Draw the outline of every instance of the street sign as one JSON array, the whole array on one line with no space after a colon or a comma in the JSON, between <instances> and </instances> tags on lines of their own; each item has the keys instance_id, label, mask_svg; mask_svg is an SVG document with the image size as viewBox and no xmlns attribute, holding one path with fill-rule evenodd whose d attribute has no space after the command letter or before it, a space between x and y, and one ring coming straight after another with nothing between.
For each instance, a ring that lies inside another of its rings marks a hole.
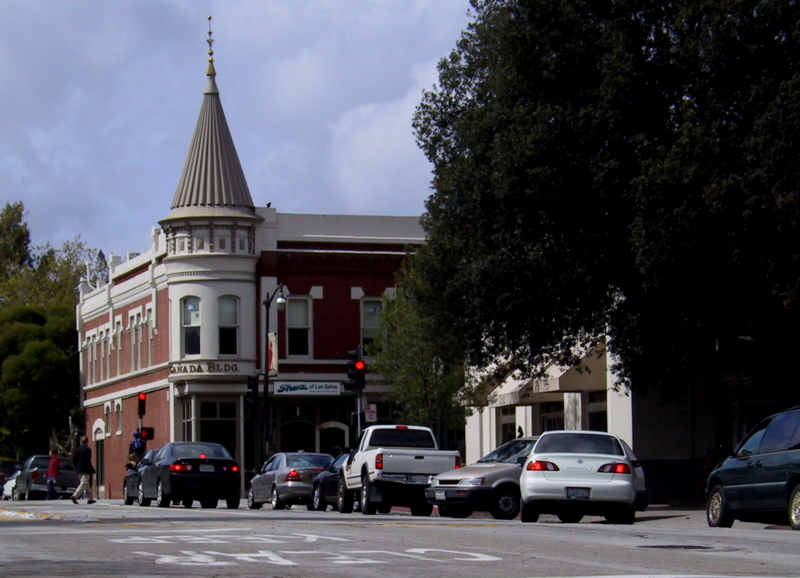
<instances>
[{"instance_id":1,"label":"street sign","mask_svg":"<svg viewBox=\"0 0 800 578\"><path fill-rule=\"evenodd\" d=\"M364 408L365 418L366 423L373 423L377 422L377 404L365 404Z\"/></svg>"}]
</instances>

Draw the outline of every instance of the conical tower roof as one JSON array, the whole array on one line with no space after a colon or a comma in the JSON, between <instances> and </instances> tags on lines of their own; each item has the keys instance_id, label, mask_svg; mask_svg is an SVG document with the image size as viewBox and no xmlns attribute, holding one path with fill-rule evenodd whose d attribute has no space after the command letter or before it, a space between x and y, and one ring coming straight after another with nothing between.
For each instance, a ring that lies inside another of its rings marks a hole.
<instances>
[{"instance_id":1,"label":"conical tower roof","mask_svg":"<svg viewBox=\"0 0 800 578\"><path fill-rule=\"evenodd\" d=\"M212 50L208 50L210 55L203 101L199 117L169 214L162 222L180 219L226 217L258 219L254 206L224 113L215 79L216 75ZM209 35L209 47L213 41Z\"/></svg>"}]
</instances>

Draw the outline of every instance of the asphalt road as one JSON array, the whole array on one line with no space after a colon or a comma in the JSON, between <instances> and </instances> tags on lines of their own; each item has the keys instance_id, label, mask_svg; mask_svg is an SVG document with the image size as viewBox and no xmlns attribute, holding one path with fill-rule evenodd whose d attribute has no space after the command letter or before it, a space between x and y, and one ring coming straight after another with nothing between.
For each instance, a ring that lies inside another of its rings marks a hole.
<instances>
[{"instance_id":1,"label":"asphalt road","mask_svg":"<svg viewBox=\"0 0 800 578\"><path fill-rule=\"evenodd\" d=\"M634 526L609 525L600 518L588 517L578 524L562 524L554 517L544 515L536 525L477 516L464 520L411 517L406 510L395 509L389 516L311 512L300 506L286 511L247 510L243 501L240 510L125 506L118 500L101 500L91 506L67 501L0 502L0 575L55 576L375 576L628 576L800 576L800 533L781 526L737 522L732 529L709 529L702 510L653 507L638 515Z\"/></svg>"}]
</instances>

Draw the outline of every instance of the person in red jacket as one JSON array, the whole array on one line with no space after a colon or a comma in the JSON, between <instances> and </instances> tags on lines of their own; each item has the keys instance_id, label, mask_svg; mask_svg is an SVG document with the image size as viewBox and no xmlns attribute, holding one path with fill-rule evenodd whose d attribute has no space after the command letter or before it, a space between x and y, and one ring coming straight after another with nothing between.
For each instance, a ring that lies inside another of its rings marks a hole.
<instances>
[{"instance_id":1,"label":"person in red jacket","mask_svg":"<svg viewBox=\"0 0 800 578\"><path fill-rule=\"evenodd\" d=\"M50 459L46 480L47 486L46 500L58 499L60 498L59 494L55 487L57 478L60 474L60 458L55 450L51 449L49 453Z\"/></svg>"}]
</instances>

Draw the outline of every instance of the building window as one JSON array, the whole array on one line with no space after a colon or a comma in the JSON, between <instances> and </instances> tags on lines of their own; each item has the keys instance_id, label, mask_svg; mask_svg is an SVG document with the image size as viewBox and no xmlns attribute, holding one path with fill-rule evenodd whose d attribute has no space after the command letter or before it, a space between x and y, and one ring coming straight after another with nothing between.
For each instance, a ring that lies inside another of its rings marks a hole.
<instances>
[{"instance_id":1,"label":"building window","mask_svg":"<svg viewBox=\"0 0 800 578\"><path fill-rule=\"evenodd\" d=\"M239 318L239 299L231 296L227 296L219 299L219 355L238 355Z\"/></svg>"},{"instance_id":2,"label":"building window","mask_svg":"<svg viewBox=\"0 0 800 578\"><path fill-rule=\"evenodd\" d=\"M115 360L116 358L116 374L117 376L121 374L122 343L122 325L121 321L116 321L115 335L116 341Z\"/></svg>"},{"instance_id":3,"label":"building window","mask_svg":"<svg viewBox=\"0 0 800 578\"><path fill-rule=\"evenodd\" d=\"M287 356L308 356L310 353L310 345L309 347L311 322L310 319L310 303L308 299L304 298L293 298L288 300L286 313L287 331Z\"/></svg>"},{"instance_id":4,"label":"building window","mask_svg":"<svg viewBox=\"0 0 800 578\"><path fill-rule=\"evenodd\" d=\"M378 299L363 299L362 303L361 328L361 343L365 351L368 345L372 342L377 335L379 322L382 311L382 301Z\"/></svg>"},{"instance_id":5,"label":"building window","mask_svg":"<svg viewBox=\"0 0 800 578\"><path fill-rule=\"evenodd\" d=\"M564 429L564 406L563 402L543 402L541 405L541 432Z\"/></svg>"},{"instance_id":6,"label":"building window","mask_svg":"<svg viewBox=\"0 0 800 578\"><path fill-rule=\"evenodd\" d=\"M182 313L183 345L184 356L200 355L200 299L196 297L188 297L183 300Z\"/></svg>"},{"instance_id":7,"label":"building window","mask_svg":"<svg viewBox=\"0 0 800 578\"><path fill-rule=\"evenodd\" d=\"M147 366L152 366L153 362L153 341L154 337L153 318L153 310L149 308L146 311L147 339L148 346L147 347Z\"/></svg>"}]
</instances>

